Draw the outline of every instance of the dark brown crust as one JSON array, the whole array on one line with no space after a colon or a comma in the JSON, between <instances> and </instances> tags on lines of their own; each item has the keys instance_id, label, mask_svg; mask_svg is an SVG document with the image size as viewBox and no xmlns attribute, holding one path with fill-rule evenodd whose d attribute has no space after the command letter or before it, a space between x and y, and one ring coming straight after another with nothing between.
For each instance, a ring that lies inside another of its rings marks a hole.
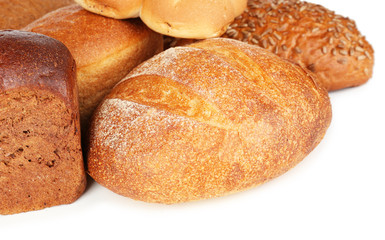
<instances>
[{"instance_id":1,"label":"dark brown crust","mask_svg":"<svg viewBox=\"0 0 385 240\"><path fill-rule=\"evenodd\" d=\"M154 57L132 71L128 77L117 85L98 108L92 122L88 160L88 172L98 182L115 192L138 200L168 204L216 197L243 190L263 183L282 174L297 164L321 141L331 121L331 107L327 92L315 79L311 73L260 48L234 40L222 39L206 40L184 47L170 49Z\"/></svg>"},{"instance_id":2,"label":"dark brown crust","mask_svg":"<svg viewBox=\"0 0 385 240\"><path fill-rule=\"evenodd\" d=\"M9 214L40 209L56 205L74 202L85 190L86 182L81 149L79 115L76 80L76 70L75 63L68 49L59 41L40 34L12 30L8 31L0 31L0 102L2 106L2 117L1 136L6 138L0 140L0 174L5 174L0 177L1 200L0 214ZM38 154L43 159L37 163L35 158ZM20 147L21 152L11 153ZM33 111L27 115L22 115L29 111ZM24 108L23 101L28 101ZM60 191L55 195L55 189ZM45 122L52 121L51 125ZM42 141L31 141L37 139ZM29 159L25 158L27 153ZM47 141L45 146L43 141ZM54 188L50 186L59 186Z\"/></svg>"},{"instance_id":3,"label":"dark brown crust","mask_svg":"<svg viewBox=\"0 0 385 240\"><path fill-rule=\"evenodd\" d=\"M67 102L69 108L77 110L78 106L77 100L76 69L76 65L69 51L62 43L58 41L40 34L11 30L0 31L0 39L1 43L0 48L0 60L1 66L0 71L0 91L3 92L9 89L13 89L18 87L43 88L56 93L62 100ZM64 82L63 79L69 79Z\"/></svg>"}]
</instances>

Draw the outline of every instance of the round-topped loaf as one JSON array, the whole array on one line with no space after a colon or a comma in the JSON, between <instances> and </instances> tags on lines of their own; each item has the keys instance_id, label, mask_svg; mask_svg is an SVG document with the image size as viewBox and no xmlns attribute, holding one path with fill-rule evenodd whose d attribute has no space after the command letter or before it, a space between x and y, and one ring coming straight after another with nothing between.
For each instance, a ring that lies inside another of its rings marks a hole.
<instances>
[{"instance_id":1,"label":"round-topped loaf","mask_svg":"<svg viewBox=\"0 0 385 240\"><path fill-rule=\"evenodd\" d=\"M217 38L206 40L184 47L172 48L157 55L136 68L112 90L99 106L93 118L90 134L87 164L89 174L100 184L119 194L143 201L169 204L216 197L254 187L280 175L292 168L308 155L322 139L330 123L331 117L331 107L327 92L310 72L261 48L234 40Z\"/></svg>"}]
</instances>

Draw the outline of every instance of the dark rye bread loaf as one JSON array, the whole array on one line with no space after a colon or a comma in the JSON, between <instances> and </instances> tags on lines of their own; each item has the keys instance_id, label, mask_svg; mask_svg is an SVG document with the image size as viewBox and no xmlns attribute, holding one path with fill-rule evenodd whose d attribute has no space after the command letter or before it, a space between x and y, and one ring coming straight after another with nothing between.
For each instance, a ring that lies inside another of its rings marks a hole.
<instances>
[{"instance_id":1,"label":"dark rye bread loaf","mask_svg":"<svg viewBox=\"0 0 385 240\"><path fill-rule=\"evenodd\" d=\"M366 82L371 78L374 64L374 52L372 47L365 38L358 30L354 21L338 14L320 5L296 0L249 0L246 11L234 20L222 37L235 39L262 47L284 58L297 63L315 73L327 90L331 91L360 85ZM188 44L191 40L169 39L165 42L172 46Z\"/></svg>"},{"instance_id":2,"label":"dark rye bread loaf","mask_svg":"<svg viewBox=\"0 0 385 240\"><path fill-rule=\"evenodd\" d=\"M85 189L86 181L80 142L79 115L76 82L76 72L75 63L68 49L58 41L43 35L18 31L0 31L0 214L10 214L40 209L61 204L67 204L76 200Z\"/></svg>"},{"instance_id":3,"label":"dark rye bread loaf","mask_svg":"<svg viewBox=\"0 0 385 240\"><path fill-rule=\"evenodd\" d=\"M317 83L310 72L275 55L261 48L230 39L218 38L203 41L184 47L172 48L157 55L133 70L126 79L120 82L104 100L95 112L91 128L88 158L88 173L99 183L115 192L138 200L168 204L217 197L254 187L282 174L296 165L316 147L323 137L330 123L331 117L331 105L326 90Z\"/></svg>"}]
</instances>

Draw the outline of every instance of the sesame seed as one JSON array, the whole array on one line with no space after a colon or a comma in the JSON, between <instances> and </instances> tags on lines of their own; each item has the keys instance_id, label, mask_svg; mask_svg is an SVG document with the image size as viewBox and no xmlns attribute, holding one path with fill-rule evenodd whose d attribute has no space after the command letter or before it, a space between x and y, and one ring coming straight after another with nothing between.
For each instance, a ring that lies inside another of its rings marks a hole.
<instances>
[{"instance_id":1,"label":"sesame seed","mask_svg":"<svg viewBox=\"0 0 385 240\"><path fill-rule=\"evenodd\" d=\"M349 39L347 40L351 41L351 37L352 35L350 33L346 32L345 35L346 39Z\"/></svg>"},{"instance_id":2,"label":"sesame seed","mask_svg":"<svg viewBox=\"0 0 385 240\"><path fill-rule=\"evenodd\" d=\"M288 48L284 43L281 47L283 51L286 51Z\"/></svg>"},{"instance_id":3,"label":"sesame seed","mask_svg":"<svg viewBox=\"0 0 385 240\"><path fill-rule=\"evenodd\" d=\"M267 48L268 44L266 39L265 38L262 42L262 46L263 48Z\"/></svg>"},{"instance_id":4,"label":"sesame seed","mask_svg":"<svg viewBox=\"0 0 385 240\"><path fill-rule=\"evenodd\" d=\"M352 56L353 56L355 52L354 48L350 48L349 51L349 55Z\"/></svg>"},{"instance_id":5,"label":"sesame seed","mask_svg":"<svg viewBox=\"0 0 385 240\"><path fill-rule=\"evenodd\" d=\"M258 45L259 43L259 41L255 38L251 38L251 40L250 41L255 44Z\"/></svg>"},{"instance_id":6,"label":"sesame seed","mask_svg":"<svg viewBox=\"0 0 385 240\"><path fill-rule=\"evenodd\" d=\"M229 37L234 38L238 36L238 31L234 29L230 29L226 32Z\"/></svg>"},{"instance_id":7,"label":"sesame seed","mask_svg":"<svg viewBox=\"0 0 385 240\"><path fill-rule=\"evenodd\" d=\"M328 51L326 46L323 46L322 49L322 53L324 54L328 53L326 52Z\"/></svg>"},{"instance_id":8,"label":"sesame seed","mask_svg":"<svg viewBox=\"0 0 385 240\"><path fill-rule=\"evenodd\" d=\"M340 54L345 56L349 54L348 53L346 50L340 50L339 52Z\"/></svg>"},{"instance_id":9,"label":"sesame seed","mask_svg":"<svg viewBox=\"0 0 385 240\"><path fill-rule=\"evenodd\" d=\"M275 45L275 48L274 53L277 54L278 54L279 50L278 44L276 47Z\"/></svg>"},{"instance_id":10,"label":"sesame seed","mask_svg":"<svg viewBox=\"0 0 385 240\"><path fill-rule=\"evenodd\" d=\"M273 38L269 36L268 38L268 42L273 46L275 46L276 43Z\"/></svg>"},{"instance_id":11,"label":"sesame seed","mask_svg":"<svg viewBox=\"0 0 385 240\"><path fill-rule=\"evenodd\" d=\"M261 35L261 38L265 36L266 35L270 34L272 32L272 28L268 28L268 29L264 31Z\"/></svg>"},{"instance_id":12,"label":"sesame seed","mask_svg":"<svg viewBox=\"0 0 385 240\"><path fill-rule=\"evenodd\" d=\"M318 29L320 28L316 27L312 29L313 34L314 32L318 32L320 30Z\"/></svg>"},{"instance_id":13,"label":"sesame seed","mask_svg":"<svg viewBox=\"0 0 385 240\"><path fill-rule=\"evenodd\" d=\"M279 22L279 21L275 19L271 19L270 22L271 23L273 23L278 24Z\"/></svg>"},{"instance_id":14,"label":"sesame seed","mask_svg":"<svg viewBox=\"0 0 385 240\"><path fill-rule=\"evenodd\" d=\"M305 10L306 10L307 6L302 6L299 11L302 12Z\"/></svg>"},{"instance_id":15,"label":"sesame seed","mask_svg":"<svg viewBox=\"0 0 385 240\"><path fill-rule=\"evenodd\" d=\"M357 60L360 61L366 59L366 56L365 55L361 55L357 57Z\"/></svg>"},{"instance_id":16,"label":"sesame seed","mask_svg":"<svg viewBox=\"0 0 385 240\"><path fill-rule=\"evenodd\" d=\"M283 39L282 38L278 33L274 32L273 34L275 38L277 38L279 40Z\"/></svg>"},{"instance_id":17,"label":"sesame seed","mask_svg":"<svg viewBox=\"0 0 385 240\"><path fill-rule=\"evenodd\" d=\"M364 49L362 47L358 46L356 46L355 49L357 52L364 52Z\"/></svg>"},{"instance_id":18,"label":"sesame seed","mask_svg":"<svg viewBox=\"0 0 385 240\"><path fill-rule=\"evenodd\" d=\"M297 54L303 53L302 52L302 51L299 47L295 47L294 49Z\"/></svg>"},{"instance_id":19,"label":"sesame seed","mask_svg":"<svg viewBox=\"0 0 385 240\"><path fill-rule=\"evenodd\" d=\"M371 60L371 57L368 51L365 51L364 53L367 58Z\"/></svg>"},{"instance_id":20,"label":"sesame seed","mask_svg":"<svg viewBox=\"0 0 385 240\"><path fill-rule=\"evenodd\" d=\"M239 25L240 28L244 28L248 27L248 24L244 23Z\"/></svg>"}]
</instances>

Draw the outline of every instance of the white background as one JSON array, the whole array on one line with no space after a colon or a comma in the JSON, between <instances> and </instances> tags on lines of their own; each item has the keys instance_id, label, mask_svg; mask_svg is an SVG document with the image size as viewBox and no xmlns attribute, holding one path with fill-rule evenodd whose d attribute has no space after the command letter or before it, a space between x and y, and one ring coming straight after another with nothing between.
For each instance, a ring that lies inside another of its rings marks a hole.
<instances>
[{"instance_id":1,"label":"white background","mask_svg":"<svg viewBox=\"0 0 385 240\"><path fill-rule=\"evenodd\" d=\"M337 13L355 20L359 29L375 49L375 65L373 78L365 85L355 88L330 93L333 110L333 117L331 125L323 141L305 160L286 174L263 185L247 191L221 198L168 206L140 202L119 196L92 181L84 195L73 204L49 208L44 210L0 217L0 240L25 238L56 239L104 238L111 239L294 239L367 239L373 240L385 240L385 48L384 11L379 0L358 1L344 0L314 0Z\"/></svg>"}]
</instances>

